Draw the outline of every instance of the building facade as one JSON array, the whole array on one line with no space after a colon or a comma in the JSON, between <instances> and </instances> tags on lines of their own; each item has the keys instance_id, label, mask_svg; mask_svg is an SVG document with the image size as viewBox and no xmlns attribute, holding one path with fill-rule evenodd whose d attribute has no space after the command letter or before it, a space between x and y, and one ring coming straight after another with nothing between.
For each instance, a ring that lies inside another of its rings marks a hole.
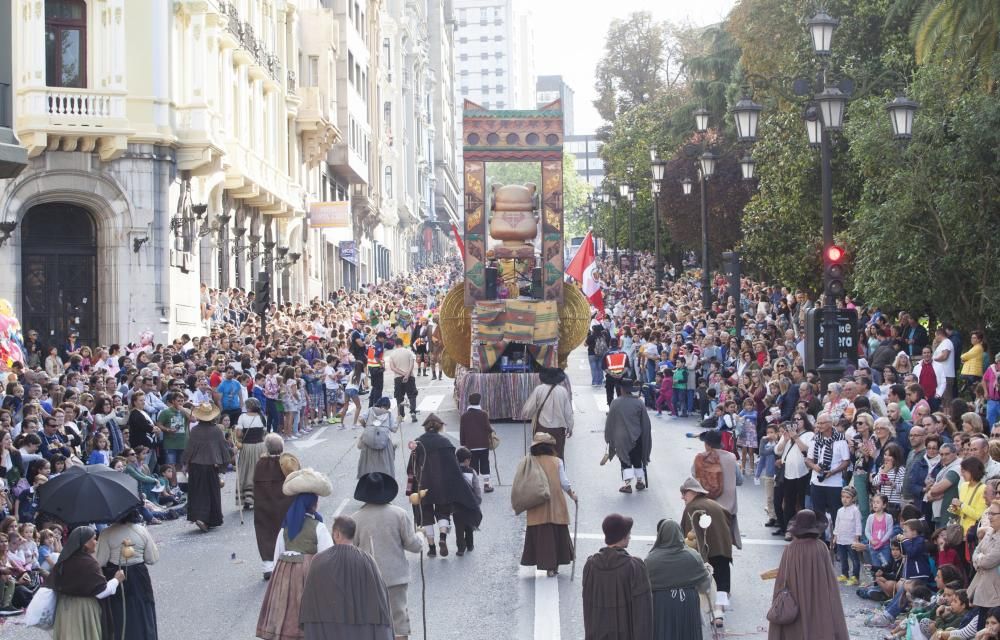
<instances>
[{"instance_id":1,"label":"building facade","mask_svg":"<svg viewBox=\"0 0 1000 640\"><path fill-rule=\"evenodd\" d=\"M537 77L535 88L535 102L536 108L540 108L556 100L562 100L564 118L564 134L571 137L574 133L574 90L564 82L562 75L543 75Z\"/></svg>"},{"instance_id":2,"label":"building facade","mask_svg":"<svg viewBox=\"0 0 1000 640\"><path fill-rule=\"evenodd\" d=\"M11 150L28 157L21 175L0 175L0 234L9 226L9 239L0 245L0 268L15 277L0 279L0 297L10 300L22 324L58 340L76 331L84 343L125 343L147 329L162 337L202 331L201 287L249 289L267 273L275 301L304 301L401 273L414 266L414 245L436 210L435 113L452 110L451 101L440 101L440 81L432 71L428 19L448 15L443 4L401 0L0 0L0 35L7 15L12 19L12 75L6 83L0 51L0 165L3 161L5 123L21 142ZM382 50L384 24L399 28L398 69L409 68L411 87L383 61L398 52ZM316 213L324 203L344 204L335 218L320 220ZM398 98L398 121L384 111L383 93ZM399 197L410 193L409 215L401 215ZM13 102L13 111L3 109L5 95ZM385 22L383 16L394 11L398 20Z\"/></svg>"},{"instance_id":3,"label":"building facade","mask_svg":"<svg viewBox=\"0 0 1000 640\"><path fill-rule=\"evenodd\" d=\"M595 191L599 191L605 175L603 161L600 156L600 149L603 144L595 134L582 134L578 135L567 135L564 144L564 153L571 154L575 157L575 164L577 173L580 178L590 184Z\"/></svg>"}]
</instances>

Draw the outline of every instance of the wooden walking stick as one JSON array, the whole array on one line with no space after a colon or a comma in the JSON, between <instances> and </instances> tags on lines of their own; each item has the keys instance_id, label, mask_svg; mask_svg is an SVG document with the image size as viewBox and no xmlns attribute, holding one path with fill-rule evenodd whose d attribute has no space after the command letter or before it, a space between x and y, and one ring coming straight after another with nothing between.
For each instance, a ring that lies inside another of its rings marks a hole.
<instances>
[{"instance_id":1,"label":"wooden walking stick","mask_svg":"<svg viewBox=\"0 0 1000 640\"><path fill-rule=\"evenodd\" d=\"M575 507L574 518L573 550L573 557L571 569L571 581L573 581L575 577L575 569L577 554L577 543L578 521L578 513L579 505L578 498L574 498Z\"/></svg>"},{"instance_id":2,"label":"wooden walking stick","mask_svg":"<svg viewBox=\"0 0 1000 640\"><path fill-rule=\"evenodd\" d=\"M500 486L502 485L502 481L500 477L499 466L497 460L496 450L495 448L492 450L494 461L493 469L496 475L497 479L497 485Z\"/></svg>"}]
</instances>

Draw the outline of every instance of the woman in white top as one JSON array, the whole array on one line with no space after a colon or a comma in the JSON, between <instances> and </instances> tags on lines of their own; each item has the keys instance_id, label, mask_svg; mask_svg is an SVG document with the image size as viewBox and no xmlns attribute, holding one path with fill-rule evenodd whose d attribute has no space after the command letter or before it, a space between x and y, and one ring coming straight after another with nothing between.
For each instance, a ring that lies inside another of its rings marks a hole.
<instances>
[{"instance_id":1,"label":"woman in white top","mask_svg":"<svg viewBox=\"0 0 1000 640\"><path fill-rule=\"evenodd\" d=\"M805 462L814 437L812 424L809 415L803 411L797 411L793 416L792 423L786 423L780 428L781 436L778 443L775 447L776 465L775 475L782 474L781 482L776 481L774 502L779 527L772 535L786 535L785 527L790 519L804 507L804 499L808 492L811 473Z\"/></svg>"},{"instance_id":2,"label":"woman in white top","mask_svg":"<svg viewBox=\"0 0 1000 640\"><path fill-rule=\"evenodd\" d=\"M103 570L105 576L113 575L118 571L124 571L127 577L118 593L111 596L109 603L115 630L111 637L123 640L155 640L158 636L155 601L147 565L155 564L159 559L159 552L156 544L146 527L141 524L142 519L137 512L133 512L101 532L96 549L96 560Z\"/></svg>"},{"instance_id":3,"label":"woman in white top","mask_svg":"<svg viewBox=\"0 0 1000 640\"><path fill-rule=\"evenodd\" d=\"M236 444L238 451L237 468L238 480L236 499L238 504L242 503L243 508L253 509L254 499L253 489L254 483L254 473L257 461L266 453L266 447L264 441L266 430L259 400L251 397L247 399L245 405L246 411L239 417L236 427Z\"/></svg>"}]
</instances>

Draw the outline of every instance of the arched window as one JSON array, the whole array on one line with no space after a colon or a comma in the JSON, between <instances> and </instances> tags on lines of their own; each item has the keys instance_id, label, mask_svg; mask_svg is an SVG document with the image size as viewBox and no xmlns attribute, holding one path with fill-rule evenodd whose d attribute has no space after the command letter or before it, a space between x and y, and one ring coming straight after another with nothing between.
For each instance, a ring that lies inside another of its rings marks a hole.
<instances>
[{"instance_id":1,"label":"arched window","mask_svg":"<svg viewBox=\"0 0 1000 640\"><path fill-rule=\"evenodd\" d=\"M45 5L46 33L46 86L86 88L87 84L87 56L87 6L85 0L46 0Z\"/></svg>"}]
</instances>

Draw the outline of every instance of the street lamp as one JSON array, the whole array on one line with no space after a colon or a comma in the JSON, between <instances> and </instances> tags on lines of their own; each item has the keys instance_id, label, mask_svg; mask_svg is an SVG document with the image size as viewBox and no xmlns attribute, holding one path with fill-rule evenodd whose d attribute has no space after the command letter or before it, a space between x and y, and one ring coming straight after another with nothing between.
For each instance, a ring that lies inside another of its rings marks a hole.
<instances>
[{"instance_id":1,"label":"street lamp","mask_svg":"<svg viewBox=\"0 0 1000 640\"><path fill-rule=\"evenodd\" d=\"M832 37L839 22L824 11L820 10L813 18L807 21L808 28L811 34L814 50L817 55L824 56L829 56L831 52Z\"/></svg>"},{"instance_id":2,"label":"street lamp","mask_svg":"<svg viewBox=\"0 0 1000 640\"><path fill-rule=\"evenodd\" d=\"M653 202L654 226L654 262L655 284L657 289L661 289L663 278L663 269L659 228L660 224L660 220L658 210L658 203L662 182L665 176L666 166L666 162L657 159L655 150L651 150L651 156L652 160L651 167L652 177L651 190Z\"/></svg>"},{"instance_id":3,"label":"street lamp","mask_svg":"<svg viewBox=\"0 0 1000 640\"><path fill-rule=\"evenodd\" d=\"M711 152L706 150L699 158L699 161L702 175L707 179L712 177L714 175L716 164L718 157Z\"/></svg>"},{"instance_id":4,"label":"street lamp","mask_svg":"<svg viewBox=\"0 0 1000 640\"><path fill-rule=\"evenodd\" d=\"M806 110L804 121L809 145L813 148L819 148L823 139L822 124L816 107L811 107Z\"/></svg>"},{"instance_id":5,"label":"street lamp","mask_svg":"<svg viewBox=\"0 0 1000 640\"><path fill-rule=\"evenodd\" d=\"M709 111L703 107L694 111L693 115L696 123L696 132L700 133L704 133L708 130Z\"/></svg>"},{"instance_id":6,"label":"street lamp","mask_svg":"<svg viewBox=\"0 0 1000 640\"><path fill-rule=\"evenodd\" d=\"M691 194L693 181L689 178L685 178L681 181L683 193L686 197Z\"/></svg>"},{"instance_id":7,"label":"street lamp","mask_svg":"<svg viewBox=\"0 0 1000 640\"><path fill-rule=\"evenodd\" d=\"M605 188L602 193L602 197L605 204L609 206L612 216L612 236L613 258L615 265L618 265L618 250L617 227L617 211L615 207L611 205L612 194L613 184L609 184L608 188Z\"/></svg>"},{"instance_id":8,"label":"street lamp","mask_svg":"<svg viewBox=\"0 0 1000 640\"><path fill-rule=\"evenodd\" d=\"M898 96L885 107L889 114L893 129L895 139L900 140L908 140L912 139L912 131L914 116L919 104L902 96Z\"/></svg>"},{"instance_id":9,"label":"street lamp","mask_svg":"<svg viewBox=\"0 0 1000 640\"><path fill-rule=\"evenodd\" d=\"M631 195L631 189L629 183L623 183L619 185L619 192L622 202L628 202L630 207L629 214L629 224L628 253L630 261L630 270L634 270L634 257L633 234L633 221Z\"/></svg>"},{"instance_id":10,"label":"street lamp","mask_svg":"<svg viewBox=\"0 0 1000 640\"><path fill-rule=\"evenodd\" d=\"M752 143L756 141L758 127L760 114L763 109L761 105L756 103L748 96L744 96L732 109L737 131L737 138L739 142Z\"/></svg>"},{"instance_id":11,"label":"street lamp","mask_svg":"<svg viewBox=\"0 0 1000 640\"><path fill-rule=\"evenodd\" d=\"M827 86L815 99L821 113L824 129L831 132L840 132L843 128L843 118L848 98L839 88L835 87Z\"/></svg>"},{"instance_id":12,"label":"street lamp","mask_svg":"<svg viewBox=\"0 0 1000 640\"><path fill-rule=\"evenodd\" d=\"M740 165L743 179L747 181L753 180L755 176L755 161L748 151L746 151L740 160Z\"/></svg>"}]
</instances>

